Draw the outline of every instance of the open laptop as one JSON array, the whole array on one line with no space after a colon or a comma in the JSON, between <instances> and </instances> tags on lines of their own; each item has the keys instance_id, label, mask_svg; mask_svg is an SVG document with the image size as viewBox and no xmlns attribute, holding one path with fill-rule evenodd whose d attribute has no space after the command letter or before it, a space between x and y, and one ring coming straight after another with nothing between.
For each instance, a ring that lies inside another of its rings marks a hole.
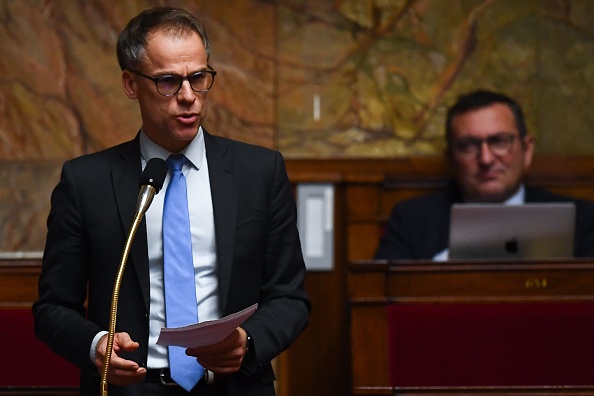
<instances>
[{"instance_id":1,"label":"open laptop","mask_svg":"<svg viewBox=\"0 0 594 396\"><path fill-rule=\"evenodd\" d=\"M575 225L575 205L571 203L531 203L522 205L484 204L457 204L452 207L451 213L449 249L449 259L519 259L568 258L573 257L573 252Z\"/></svg>"}]
</instances>

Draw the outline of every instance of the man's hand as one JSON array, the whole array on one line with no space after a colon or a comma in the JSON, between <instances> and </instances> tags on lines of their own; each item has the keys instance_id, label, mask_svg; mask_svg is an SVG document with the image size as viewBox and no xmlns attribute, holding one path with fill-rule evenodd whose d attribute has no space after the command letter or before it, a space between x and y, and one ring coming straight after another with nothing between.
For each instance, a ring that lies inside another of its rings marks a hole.
<instances>
[{"instance_id":1,"label":"man's hand","mask_svg":"<svg viewBox=\"0 0 594 396\"><path fill-rule=\"evenodd\" d=\"M136 342L132 341L128 333L123 332L114 334L113 346L108 375L108 382L115 385L125 386L139 382L146 376L146 369L139 366L136 362L124 359L118 356L118 352L124 351L129 352L135 351L140 345ZM107 340L108 336L104 335L98 342L96 353L95 364L100 374L103 372L103 364L106 354Z\"/></svg>"},{"instance_id":2,"label":"man's hand","mask_svg":"<svg viewBox=\"0 0 594 396\"><path fill-rule=\"evenodd\" d=\"M195 356L200 364L205 368L217 374L231 374L239 370L246 351L247 341L247 334L243 328L237 327L229 336L220 342L212 345L186 349L186 354L190 356Z\"/></svg>"}]
</instances>

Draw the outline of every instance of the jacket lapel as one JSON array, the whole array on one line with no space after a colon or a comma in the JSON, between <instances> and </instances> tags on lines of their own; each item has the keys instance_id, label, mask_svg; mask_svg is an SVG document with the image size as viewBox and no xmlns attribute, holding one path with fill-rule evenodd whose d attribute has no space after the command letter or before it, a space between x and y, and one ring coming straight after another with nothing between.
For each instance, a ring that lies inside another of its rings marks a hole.
<instances>
[{"instance_id":1,"label":"jacket lapel","mask_svg":"<svg viewBox=\"0 0 594 396\"><path fill-rule=\"evenodd\" d=\"M139 181L141 173L141 168L139 139L138 134L135 139L127 144L121 146L120 152L122 160L112 168L112 176L114 192L116 199L121 225L123 227L124 235L128 236L136 214L136 208L139 191ZM144 301L147 312L149 312L150 297L149 290L148 245L146 235L146 220L143 218L138 228L131 246L129 255L126 266L133 265L138 278ZM125 246L121 246L122 252Z\"/></svg>"},{"instance_id":2,"label":"jacket lapel","mask_svg":"<svg viewBox=\"0 0 594 396\"><path fill-rule=\"evenodd\" d=\"M215 228L216 251L217 255L219 290L222 310L224 314L229 290L234 252L235 231L237 204L237 193L235 185L232 166L226 157L228 153L224 139L218 138L207 133L203 129L205 141L206 153L208 164Z\"/></svg>"}]
</instances>

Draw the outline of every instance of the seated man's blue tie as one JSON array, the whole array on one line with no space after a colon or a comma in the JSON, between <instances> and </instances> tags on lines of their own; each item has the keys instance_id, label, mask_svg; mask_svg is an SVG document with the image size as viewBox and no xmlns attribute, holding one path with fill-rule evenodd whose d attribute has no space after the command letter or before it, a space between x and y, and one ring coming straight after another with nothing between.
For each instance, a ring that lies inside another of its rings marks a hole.
<instances>
[{"instance_id":1,"label":"seated man's blue tie","mask_svg":"<svg viewBox=\"0 0 594 396\"><path fill-rule=\"evenodd\" d=\"M195 275L192 254L192 246L189 217L186 181L182 172L182 168L187 159L181 154L171 156L166 160L173 173L166 192L163 211L163 235L164 281L166 317L167 328L184 326L198 322ZM185 348L169 346L169 359L171 378L189 392L203 376L204 370L194 357L185 355Z\"/></svg>"}]
</instances>

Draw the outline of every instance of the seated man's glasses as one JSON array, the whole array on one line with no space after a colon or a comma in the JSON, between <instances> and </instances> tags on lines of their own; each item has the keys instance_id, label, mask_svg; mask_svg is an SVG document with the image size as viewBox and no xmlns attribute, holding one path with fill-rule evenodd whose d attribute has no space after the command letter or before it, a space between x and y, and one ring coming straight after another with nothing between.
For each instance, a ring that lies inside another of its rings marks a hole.
<instances>
[{"instance_id":1,"label":"seated man's glasses","mask_svg":"<svg viewBox=\"0 0 594 396\"><path fill-rule=\"evenodd\" d=\"M151 80L155 83L157 91L164 96L173 96L179 91L182 85L183 81L188 80L193 91L200 93L209 91L208 90L212 87L216 73L214 70L207 70L196 72L186 76L172 74L168 74L154 77L149 76L133 70L129 70L133 73Z\"/></svg>"},{"instance_id":2,"label":"seated man's glasses","mask_svg":"<svg viewBox=\"0 0 594 396\"><path fill-rule=\"evenodd\" d=\"M480 153L483 143L486 142L489 149L494 155L500 156L504 156L510 153L514 141L516 137L515 135L508 133L499 133L483 139L470 137L457 139L452 142L452 147L454 154L466 158L475 157Z\"/></svg>"}]
</instances>

